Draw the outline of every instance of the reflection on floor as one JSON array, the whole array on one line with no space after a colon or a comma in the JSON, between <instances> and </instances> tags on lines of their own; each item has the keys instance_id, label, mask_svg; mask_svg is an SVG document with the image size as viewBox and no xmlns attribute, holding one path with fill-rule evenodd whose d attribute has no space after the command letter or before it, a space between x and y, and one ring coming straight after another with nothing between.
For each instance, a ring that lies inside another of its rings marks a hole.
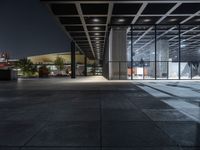
<instances>
[{"instance_id":1,"label":"reflection on floor","mask_svg":"<svg viewBox=\"0 0 200 150\"><path fill-rule=\"evenodd\" d=\"M200 82L198 81L194 82L194 81L185 81L177 82L179 81L175 82L152 82L148 83L146 82L139 86L141 88L150 94L161 99L161 100L180 112L192 118L198 122L200 122Z\"/></svg>"},{"instance_id":2,"label":"reflection on floor","mask_svg":"<svg viewBox=\"0 0 200 150\"><path fill-rule=\"evenodd\" d=\"M20 80L17 82L0 82L0 150L197 150L200 145L200 127L199 122L200 118L199 105L200 102L199 97L200 85L196 82L141 82L107 81L101 77L91 77L87 78L79 78L78 80L64 79L46 79Z\"/></svg>"}]
</instances>

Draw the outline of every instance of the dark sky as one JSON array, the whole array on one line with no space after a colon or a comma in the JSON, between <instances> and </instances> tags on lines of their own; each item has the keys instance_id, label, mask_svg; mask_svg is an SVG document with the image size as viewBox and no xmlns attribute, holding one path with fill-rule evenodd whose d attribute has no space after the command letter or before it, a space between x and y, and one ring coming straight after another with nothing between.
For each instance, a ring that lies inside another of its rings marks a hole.
<instances>
[{"instance_id":1,"label":"dark sky","mask_svg":"<svg viewBox=\"0 0 200 150\"><path fill-rule=\"evenodd\" d=\"M10 52L12 58L21 58L32 55L43 54L55 52L60 52L69 51L70 46L70 41L69 39L58 25L55 20L50 14L45 6L38 0L0 0L0 52L6 50Z\"/></svg>"}]
</instances>

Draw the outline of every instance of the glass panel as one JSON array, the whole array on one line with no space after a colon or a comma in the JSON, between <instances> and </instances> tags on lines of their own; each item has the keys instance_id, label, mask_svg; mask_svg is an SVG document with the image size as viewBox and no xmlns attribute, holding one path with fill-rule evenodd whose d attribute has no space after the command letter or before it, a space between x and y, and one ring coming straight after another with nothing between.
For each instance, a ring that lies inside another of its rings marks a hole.
<instances>
[{"instance_id":1,"label":"glass panel","mask_svg":"<svg viewBox=\"0 0 200 150\"><path fill-rule=\"evenodd\" d=\"M135 25L137 26L133 26L133 61L155 61L155 33L154 26L141 25L139 26Z\"/></svg>"},{"instance_id":2,"label":"glass panel","mask_svg":"<svg viewBox=\"0 0 200 150\"><path fill-rule=\"evenodd\" d=\"M126 62L128 63L127 66L128 67L127 70L128 68L127 73L127 79L131 80L131 72L132 74L131 69L131 61Z\"/></svg>"},{"instance_id":3,"label":"glass panel","mask_svg":"<svg viewBox=\"0 0 200 150\"><path fill-rule=\"evenodd\" d=\"M92 65L88 64L87 67L87 75L89 76L93 76L95 71L94 66L95 65Z\"/></svg>"},{"instance_id":4,"label":"glass panel","mask_svg":"<svg viewBox=\"0 0 200 150\"><path fill-rule=\"evenodd\" d=\"M168 77L168 62L157 62L156 66L157 64L156 72L157 70L156 76L157 74L157 79L167 79Z\"/></svg>"},{"instance_id":5,"label":"glass panel","mask_svg":"<svg viewBox=\"0 0 200 150\"><path fill-rule=\"evenodd\" d=\"M200 36L199 38L200 32L200 25L181 25L181 61L186 62L196 61L200 61Z\"/></svg>"},{"instance_id":6,"label":"glass panel","mask_svg":"<svg viewBox=\"0 0 200 150\"><path fill-rule=\"evenodd\" d=\"M178 79L179 77L178 78L179 74L179 71L178 66L179 68L179 63L177 62L169 62L168 65L169 69L168 67L168 78L171 79Z\"/></svg>"},{"instance_id":7,"label":"glass panel","mask_svg":"<svg viewBox=\"0 0 200 150\"><path fill-rule=\"evenodd\" d=\"M133 37L133 61L134 61L132 65L133 67L132 71L133 71L132 79L155 79L155 39L155 30L154 26L148 25L142 25L138 26L136 25L134 26L133 27L132 33Z\"/></svg>"},{"instance_id":8,"label":"glass panel","mask_svg":"<svg viewBox=\"0 0 200 150\"><path fill-rule=\"evenodd\" d=\"M178 68L176 67L178 67L176 63L171 63L174 61L178 61L179 43L179 38L178 33L179 35L179 30L178 26L174 25L158 25L156 29L157 40L156 43L157 48L156 55L157 64L156 65L157 68L156 69L157 79L178 79L178 73L177 75Z\"/></svg>"},{"instance_id":9,"label":"glass panel","mask_svg":"<svg viewBox=\"0 0 200 150\"><path fill-rule=\"evenodd\" d=\"M144 79L155 79L155 62L145 62L144 65L144 70L143 75L144 73Z\"/></svg>"},{"instance_id":10,"label":"glass panel","mask_svg":"<svg viewBox=\"0 0 200 150\"><path fill-rule=\"evenodd\" d=\"M102 67L100 66L96 66L95 69L95 75L97 76L101 76L102 74Z\"/></svg>"},{"instance_id":11,"label":"glass panel","mask_svg":"<svg viewBox=\"0 0 200 150\"><path fill-rule=\"evenodd\" d=\"M143 79L144 78L143 71L143 62L136 61L138 62L134 61L133 64L133 76L132 74L133 79Z\"/></svg>"},{"instance_id":12,"label":"glass panel","mask_svg":"<svg viewBox=\"0 0 200 150\"><path fill-rule=\"evenodd\" d=\"M181 67L180 70L181 74L180 72L181 78L182 79L191 79L191 63L185 62L181 62L180 67Z\"/></svg>"},{"instance_id":13,"label":"glass panel","mask_svg":"<svg viewBox=\"0 0 200 150\"><path fill-rule=\"evenodd\" d=\"M179 43L179 38L178 33L179 35L179 30L178 26L172 25L158 25L156 29L157 39L156 44L157 42L157 49L156 60L159 61L178 61Z\"/></svg>"},{"instance_id":14,"label":"glass panel","mask_svg":"<svg viewBox=\"0 0 200 150\"><path fill-rule=\"evenodd\" d=\"M200 62L192 62L192 79L200 79Z\"/></svg>"}]
</instances>

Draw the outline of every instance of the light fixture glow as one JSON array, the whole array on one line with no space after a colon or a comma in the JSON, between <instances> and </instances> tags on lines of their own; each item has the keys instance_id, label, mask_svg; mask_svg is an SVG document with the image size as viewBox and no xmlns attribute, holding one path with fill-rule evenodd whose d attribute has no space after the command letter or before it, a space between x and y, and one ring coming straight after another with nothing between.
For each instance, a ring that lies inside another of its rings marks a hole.
<instances>
[{"instance_id":1,"label":"light fixture glow","mask_svg":"<svg viewBox=\"0 0 200 150\"><path fill-rule=\"evenodd\" d=\"M99 30L101 28L97 27L92 28L95 30Z\"/></svg>"},{"instance_id":2,"label":"light fixture glow","mask_svg":"<svg viewBox=\"0 0 200 150\"><path fill-rule=\"evenodd\" d=\"M119 21L118 22L122 23L123 21L124 23L125 19L121 18L117 20Z\"/></svg>"},{"instance_id":3,"label":"light fixture glow","mask_svg":"<svg viewBox=\"0 0 200 150\"><path fill-rule=\"evenodd\" d=\"M177 19L175 18L173 18L168 21L172 22L177 21Z\"/></svg>"},{"instance_id":4,"label":"light fixture glow","mask_svg":"<svg viewBox=\"0 0 200 150\"><path fill-rule=\"evenodd\" d=\"M150 19L145 19L142 21L146 22L150 22L152 20Z\"/></svg>"},{"instance_id":5,"label":"light fixture glow","mask_svg":"<svg viewBox=\"0 0 200 150\"><path fill-rule=\"evenodd\" d=\"M94 22L98 22L101 21L97 18L94 18L93 21Z\"/></svg>"},{"instance_id":6,"label":"light fixture glow","mask_svg":"<svg viewBox=\"0 0 200 150\"><path fill-rule=\"evenodd\" d=\"M94 35L98 36L99 35L101 34L99 33L94 33Z\"/></svg>"}]
</instances>

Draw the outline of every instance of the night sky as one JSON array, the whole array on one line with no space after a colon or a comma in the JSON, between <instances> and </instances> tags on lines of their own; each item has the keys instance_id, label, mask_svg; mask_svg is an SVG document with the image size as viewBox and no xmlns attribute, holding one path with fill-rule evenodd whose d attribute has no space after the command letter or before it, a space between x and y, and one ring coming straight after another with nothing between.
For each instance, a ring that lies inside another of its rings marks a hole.
<instances>
[{"instance_id":1,"label":"night sky","mask_svg":"<svg viewBox=\"0 0 200 150\"><path fill-rule=\"evenodd\" d=\"M55 20L50 14L44 4L37 0L0 0L0 52L5 50L9 52L12 58L22 58L27 56L57 52L62 52L70 50L70 40L63 31L58 25Z\"/></svg>"}]
</instances>

